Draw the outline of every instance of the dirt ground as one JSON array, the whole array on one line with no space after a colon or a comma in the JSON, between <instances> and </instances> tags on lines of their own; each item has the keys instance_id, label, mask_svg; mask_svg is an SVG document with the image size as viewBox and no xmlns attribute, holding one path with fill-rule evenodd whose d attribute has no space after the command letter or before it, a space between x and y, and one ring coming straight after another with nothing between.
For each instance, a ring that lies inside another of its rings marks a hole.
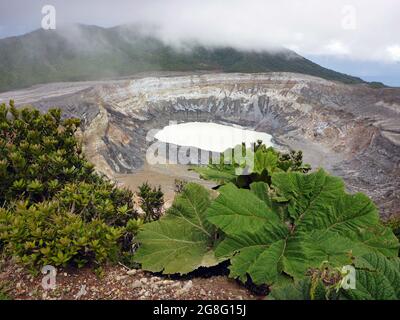
<instances>
[{"instance_id":1,"label":"dirt ground","mask_svg":"<svg viewBox=\"0 0 400 320\"><path fill-rule=\"evenodd\" d=\"M151 185L156 186L160 185L164 195L166 207L170 207L175 195L175 181L176 179L185 181L198 183L206 187L211 188L215 186L214 182L200 179L198 174L192 171L189 171L189 165L164 164L150 165L146 163L143 167L133 174L115 174L114 179L135 192L142 183L147 182Z\"/></svg>"},{"instance_id":2,"label":"dirt ground","mask_svg":"<svg viewBox=\"0 0 400 320\"><path fill-rule=\"evenodd\" d=\"M18 299L75 300L79 299L114 300L145 300L194 299L209 300L213 299L224 300L240 300L259 299L263 296L257 296L237 281L228 278L226 271L214 270L197 273L183 277L169 276L154 274L140 270L132 269L122 265L111 265L103 267L102 273L99 275L91 268L75 269L57 269L56 288L45 290L42 286L43 273L35 276L25 269L9 260L3 260L0 264L0 288L10 299ZM176 165L158 165L154 166L146 165L134 174L115 176L116 180L135 192L139 186L146 181L152 185L160 185L165 195L165 207L169 207L172 203L174 196L175 179L197 182L208 187L215 186L208 181L201 180L196 173L188 171L188 166Z\"/></svg>"},{"instance_id":3,"label":"dirt ground","mask_svg":"<svg viewBox=\"0 0 400 320\"><path fill-rule=\"evenodd\" d=\"M44 289L42 285L43 275L34 276L21 267L9 261L3 261L0 270L0 282L2 289L10 299L49 300L175 300L190 300L194 299L201 300L246 300L261 299L261 296L256 296L242 285L224 275L189 276L178 278L170 277L127 268L121 265L104 267L102 274L98 276L91 268L75 269L59 269L56 276L55 289Z\"/></svg>"}]
</instances>

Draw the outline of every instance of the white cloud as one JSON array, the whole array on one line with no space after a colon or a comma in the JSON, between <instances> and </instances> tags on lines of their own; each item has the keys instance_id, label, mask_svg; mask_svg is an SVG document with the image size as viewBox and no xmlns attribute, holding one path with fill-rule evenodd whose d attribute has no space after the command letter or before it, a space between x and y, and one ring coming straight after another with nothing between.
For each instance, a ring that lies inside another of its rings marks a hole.
<instances>
[{"instance_id":1,"label":"white cloud","mask_svg":"<svg viewBox=\"0 0 400 320\"><path fill-rule=\"evenodd\" d=\"M400 0L337 0L333 1L311 0L153 0L84 0L51 0L57 11L57 21L68 23L76 22L108 26L130 23L141 23L159 26L157 35L166 41L176 44L188 40L195 40L207 45L229 45L241 48L260 50L288 44L302 55L336 55L358 60L393 62L393 57L398 55L394 44L399 43L400 17ZM5 1L0 0L0 20L7 30L20 30L22 26L40 24L40 7L49 1L44 0L21 0Z\"/></svg>"},{"instance_id":2,"label":"white cloud","mask_svg":"<svg viewBox=\"0 0 400 320\"><path fill-rule=\"evenodd\" d=\"M400 0L337 0L333 1L309 0L242 0L190 0L174 0L152 3L143 7L138 20L160 24L159 35L165 40L173 43L181 40L193 38L203 43L210 44L225 44L248 49L268 49L272 47L286 45L304 55L330 55L345 56L351 59L374 61L393 61L392 54L385 49L396 42L397 33L393 30L400 30Z\"/></svg>"},{"instance_id":3,"label":"white cloud","mask_svg":"<svg viewBox=\"0 0 400 320\"><path fill-rule=\"evenodd\" d=\"M392 45L387 48L387 50L392 59L396 62L400 62L400 45Z\"/></svg>"},{"instance_id":4,"label":"white cloud","mask_svg":"<svg viewBox=\"0 0 400 320\"><path fill-rule=\"evenodd\" d=\"M349 55L350 53L350 49L340 41L336 40L331 40L328 44L323 47L324 51L323 49L322 54L333 55Z\"/></svg>"}]
</instances>

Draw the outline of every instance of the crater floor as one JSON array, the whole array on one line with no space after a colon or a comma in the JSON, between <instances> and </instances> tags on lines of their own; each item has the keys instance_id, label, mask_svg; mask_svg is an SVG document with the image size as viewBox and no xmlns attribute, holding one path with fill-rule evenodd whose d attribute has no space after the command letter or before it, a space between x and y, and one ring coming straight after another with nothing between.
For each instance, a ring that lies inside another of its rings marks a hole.
<instances>
[{"instance_id":1,"label":"crater floor","mask_svg":"<svg viewBox=\"0 0 400 320\"><path fill-rule=\"evenodd\" d=\"M334 174L343 177L350 192L363 191L373 198L379 207L383 219L400 213L400 89L388 88L376 89L363 85L347 85L309 76L287 73L243 74L224 74L220 73L177 76L147 77L139 79L94 82L58 83L37 86L27 89L0 94L0 103L13 98L18 106L31 104L43 110L56 106L62 108L67 116L76 116L82 119L82 136L86 153L101 171L112 177L134 173L144 166L146 152L156 131L168 125L170 121L185 122L197 121L239 125L266 133L273 133L274 142L283 148L304 150L305 160L315 168L322 166Z\"/></svg>"}]
</instances>

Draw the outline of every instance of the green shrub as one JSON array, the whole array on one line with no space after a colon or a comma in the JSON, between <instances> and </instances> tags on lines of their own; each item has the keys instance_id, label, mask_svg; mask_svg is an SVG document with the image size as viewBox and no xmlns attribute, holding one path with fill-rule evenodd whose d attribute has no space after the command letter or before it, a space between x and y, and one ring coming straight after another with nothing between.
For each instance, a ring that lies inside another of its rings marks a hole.
<instances>
[{"instance_id":1,"label":"green shrub","mask_svg":"<svg viewBox=\"0 0 400 320\"><path fill-rule=\"evenodd\" d=\"M137 218L137 212L133 208L134 205L132 192L126 189L121 189L115 188L112 184L102 181L101 182L91 183L82 182L66 184L53 198L59 201L61 209L74 212L82 217L84 221L88 222L94 219L100 219L112 226L125 226L127 222L131 219Z\"/></svg>"},{"instance_id":2,"label":"green shrub","mask_svg":"<svg viewBox=\"0 0 400 320\"><path fill-rule=\"evenodd\" d=\"M142 184L139 188L140 205L145 214L144 221L147 222L158 220L161 216L162 212L162 207L164 203L164 195L162 191L160 185L158 188L154 187L152 188L147 182Z\"/></svg>"},{"instance_id":3,"label":"green shrub","mask_svg":"<svg viewBox=\"0 0 400 320\"><path fill-rule=\"evenodd\" d=\"M123 229L109 226L100 219L93 219L89 222L85 222L80 216L62 209L57 202L46 202L28 206L27 203L18 203L13 211L2 209L0 213L0 236L4 244L4 249L9 252L24 264L32 267L36 265L46 265L65 266L70 262L80 267L88 263L94 263L99 264L107 260L115 260L119 252L119 246L118 241L121 237Z\"/></svg>"},{"instance_id":4,"label":"green shrub","mask_svg":"<svg viewBox=\"0 0 400 320\"><path fill-rule=\"evenodd\" d=\"M75 135L80 123L78 119L61 119L61 110L53 109L43 114L32 108L16 109L10 100L10 106L0 105L0 202L4 208L0 213L0 243L8 254L15 256L22 262L31 266L44 264L63 265L70 263L81 266L87 263L98 264L108 260L113 260L124 250L130 250L133 244L137 212L134 208L133 193L129 190L117 188L114 184L94 171L94 166L85 159Z\"/></svg>"},{"instance_id":5,"label":"green shrub","mask_svg":"<svg viewBox=\"0 0 400 320\"><path fill-rule=\"evenodd\" d=\"M141 268L134 260L134 258L138 245L136 237L139 231L144 225L144 220L140 219L132 219L127 222L122 239L121 243L122 247L122 254L120 260L131 268Z\"/></svg>"},{"instance_id":6,"label":"green shrub","mask_svg":"<svg viewBox=\"0 0 400 320\"><path fill-rule=\"evenodd\" d=\"M43 114L32 108L16 109L10 100L10 107L6 107L4 103L0 107L0 203L21 199L28 200L30 204L50 199L67 185L80 183L87 188L97 188L101 190L95 194L104 200L108 195L115 206L119 207L126 204L128 212L133 212L133 194L126 190L118 189L104 177L94 172L94 166L85 159L78 141L74 136L80 124L80 119L61 119L61 110L52 108L48 113Z\"/></svg>"},{"instance_id":7,"label":"green shrub","mask_svg":"<svg viewBox=\"0 0 400 320\"><path fill-rule=\"evenodd\" d=\"M101 178L93 172L93 166L86 161L79 145L74 135L80 123L79 119L71 119L61 120L61 110L53 109L43 115L37 110L29 108L17 110L11 100L9 108L4 104L0 105L0 156L1 160L0 167L0 202L22 199L27 200L31 203L40 202L46 199L50 199L65 183L76 181L85 181L92 182Z\"/></svg>"}]
</instances>

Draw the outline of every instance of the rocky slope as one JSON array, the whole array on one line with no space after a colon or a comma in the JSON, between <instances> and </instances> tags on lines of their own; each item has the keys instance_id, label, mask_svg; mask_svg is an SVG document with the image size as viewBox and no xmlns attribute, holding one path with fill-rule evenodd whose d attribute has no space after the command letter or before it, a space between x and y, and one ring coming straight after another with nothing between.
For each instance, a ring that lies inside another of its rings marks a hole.
<instances>
[{"instance_id":1,"label":"rocky slope","mask_svg":"<svg viewBox=\"0 0 400 320\"><path fill-rule=\"evenodd\" d=\"M309 76L287 73L266 73L262 74L206 74L177 76L147 77L140 79L112 81L53 84L38 86L31 89L0 94L0 101L15 98L17 105L32 104L44 110L54 106L62 107L66 114L80 117L83 121L83 137L87 155L102 171L111 176L117 173L130 173L141 167L144 162L146 151L151 141L146 141L146 136L151 129L160 129L172 121L209 121L238 124L272 134L276 143L283 147L304 150L306 160L315 167L321 166L344 178L350 191L362 191L371 196L379 206L384 219L400 213L400 89L373 89L365 85L347 85Z\"/></svg>"}]
</instances>

